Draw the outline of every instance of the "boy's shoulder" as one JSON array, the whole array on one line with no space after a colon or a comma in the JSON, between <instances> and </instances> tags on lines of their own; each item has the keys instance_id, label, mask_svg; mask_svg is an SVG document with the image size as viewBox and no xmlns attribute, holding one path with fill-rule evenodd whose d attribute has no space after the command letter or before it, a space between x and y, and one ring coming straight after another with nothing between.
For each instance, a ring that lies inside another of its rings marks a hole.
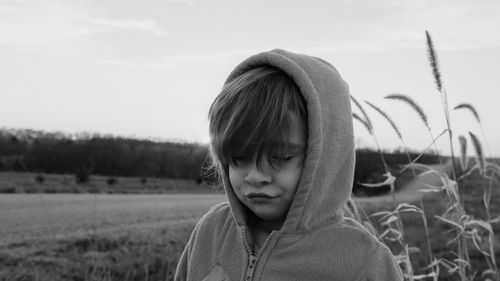
<instances>
[{"instance_id":1,"label":"boy's shoulder","mask_svg":"<svg viewBox=\"0 0 500 281\"><path fill-rule=\"evenodd\" d=\"M213 206L203 215L202 220L205 220L210 221L223 219L231 216L231 210L228 202L226 201L217 204Z\"/></svg>"},{"instance_id":2,"label":"boy's shoulder","mask_svg":"<svg viewBox=\"0 0 500 281\"><path fill-rule=\"evenodd\" d=\"M360 223L354 219L347 217L345 217L339 227L343 228L346 230L366 238L370 240L374 238L378 240L373 233L372 233L364 226Z\"/></svg>"},{"instance_id":3,"label":"boy's shoulder","mask_svg":"<svg viewBox=\"0 0 500 281\"><path fill-rule=\"evenodd\" d=\"M389 247L385 244L374 234L360 223L352 218L345 218L342 224L342 227L345 231L346 239L351 240L346 244L350 244L352 252L351 257L364 260L359 268L359 276L370 276L375 280L403 280L403 276L394 255Z\"/></svg>"},{"instance_id":4,"label":"boy's shoulder","mask_svg":"<svg viewBox=\"0 0 500 281\"><path fill-rule=\"evenodd\" d=\"M203 231L218 231L222 229L226 229L232 224L234 224L234 220L232 216L231 210L228 202L223 202L218 204L211 207L201 218L198 223L197 228Z\"/></svg>"},{"instance_id":5,"label":"boy's shoulder","mask_svg":"<svg viewBox=\"0 0 500 281\"><path fill-rule=\"evenodd\" d=\"M300 253L300 255L290 255L286 256L286 263L300 269L302 265L306 264L317 268L319 272L326 270L330 276L343 276L338 280L402 280L402 278L377 278L371 279L372 272L397 272L397 265L389 248L379 241L380 240L359 223L349 218L344 218L342 221L324 225L308 232L291 234L284 237L281 243L283 249L289 252L291 247L295 248L293 252ZM285 262L285 254L281 254L281 262Z\"/></svg>"},{"instance_id":6,"label":"boy's shoulder","mask_svg":"<svg viewBox=\"0 0 500 281\"><path fill-rule=\"evenodd\" d=\"M369 245L369 248L374 247L372 248L377 248L383 245L377 237L372 233L364 226L357 221L351 218L346 217L343 221L338 227L342 230L341 233L352 240L358 240L356 241L365 247Z\"/></svg>"},{"instance_id":7,"label":"boy's shoulder","mask_svg":"<svg viewBox=\"0 0 500 281\"><path fill-rule=\"evenodd\" d=\"M307 240L311 241L313 243L323 244L323 248L326 250L337 249L342 249L341 252L350 254L356 256L364 256L371 253L382 251L386 251L385 246L380 240L365 227L355 220L347 217L340 221L342 222L326 225L317 229L310 234Z\"/></svg>"}]
</instances>

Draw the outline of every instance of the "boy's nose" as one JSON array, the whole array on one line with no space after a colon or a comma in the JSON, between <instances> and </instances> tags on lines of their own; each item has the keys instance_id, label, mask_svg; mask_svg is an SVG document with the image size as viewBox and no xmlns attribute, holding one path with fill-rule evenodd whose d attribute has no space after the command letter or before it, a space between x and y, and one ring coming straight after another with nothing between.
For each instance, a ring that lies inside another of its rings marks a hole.
<instances>
[{"instance_id":1,"label":"boy's nose","mask_svg":"<svg viewBox=\"0 0 500 281\"><path fill-rule=\"evenodd\" d=\"M259 187L259 188L269 184L272 182L272 177L269 173L264 170L264 166L263 168L262 166L260 170L255 163L253 163L250 168L246 177L245 176L245 181L255 187Z\"/></svg>"}]
</instances>

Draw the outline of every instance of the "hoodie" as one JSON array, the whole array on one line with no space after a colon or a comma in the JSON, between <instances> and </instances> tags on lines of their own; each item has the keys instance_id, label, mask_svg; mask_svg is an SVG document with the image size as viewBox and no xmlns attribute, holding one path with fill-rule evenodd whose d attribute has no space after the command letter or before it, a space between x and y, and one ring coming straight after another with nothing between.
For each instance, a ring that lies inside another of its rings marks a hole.
<instances>
[{"instance_id":1,"label":"hoodie","mask_svg":"<svg viewBox=\"0 0 500 281\"><path fill-rule=\"evenodd\" d=\"M355 161L354 140L349 90L347 85L332 65L318 58L279 50L274 50L252 56L237 66L228 77L226 84L253 67L267 65L280 69L292 78L299 88L306 102L308 131L306 157L297 190L281 229L273 231L260 249L254 252L249 245L249 233L246 210L233 191L227 174L221 176L228 201L212 207L196 225L178 263L175 280L203 281L214 280L237 281L266 280L278 281L309 280L381 280L403 280L402 274L389 249L357 222L343 216L342 207L350 195L352 187Z\"/></svg>"}]
</instances>

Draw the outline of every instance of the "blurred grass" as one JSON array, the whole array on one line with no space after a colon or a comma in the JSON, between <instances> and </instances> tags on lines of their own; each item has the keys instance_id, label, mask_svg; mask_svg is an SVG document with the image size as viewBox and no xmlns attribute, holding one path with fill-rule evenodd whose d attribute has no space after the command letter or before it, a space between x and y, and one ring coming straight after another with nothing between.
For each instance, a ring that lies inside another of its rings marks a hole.
<instances>
[{"instance_id":1,"label":"blurred grass","mask_svg":"<svg viewBox=\"0 0 500 281\"><path fill-rule=\"evenodd\" d=\"M49 281L68 280L172 280L177 261L196 222L193 221L189 223L171 224L153 229L139 229L131 231L117 231L108 233L54 241L33 241L29 243L13 244L3 248L0 254L0 264L4 265L0 268L0 280L45 280Z\"/></svg>"}]
</instances>

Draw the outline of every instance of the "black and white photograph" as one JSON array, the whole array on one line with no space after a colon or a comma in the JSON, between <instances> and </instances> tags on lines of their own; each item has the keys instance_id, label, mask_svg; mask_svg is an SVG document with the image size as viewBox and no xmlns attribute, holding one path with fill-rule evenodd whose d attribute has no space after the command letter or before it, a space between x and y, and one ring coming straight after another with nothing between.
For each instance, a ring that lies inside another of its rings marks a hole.
<instances>
[{"instance_id":1,"label":"black and white photograph","mask_svg":"<svg viewBox=\"0 0 500 281\"><path fill-rule=\"evenodd\" d=\"M307 0L149 0L0 0L0 281L427 281L500 281L500 94L500 0Z\"/></svg>"}]
</instances>

